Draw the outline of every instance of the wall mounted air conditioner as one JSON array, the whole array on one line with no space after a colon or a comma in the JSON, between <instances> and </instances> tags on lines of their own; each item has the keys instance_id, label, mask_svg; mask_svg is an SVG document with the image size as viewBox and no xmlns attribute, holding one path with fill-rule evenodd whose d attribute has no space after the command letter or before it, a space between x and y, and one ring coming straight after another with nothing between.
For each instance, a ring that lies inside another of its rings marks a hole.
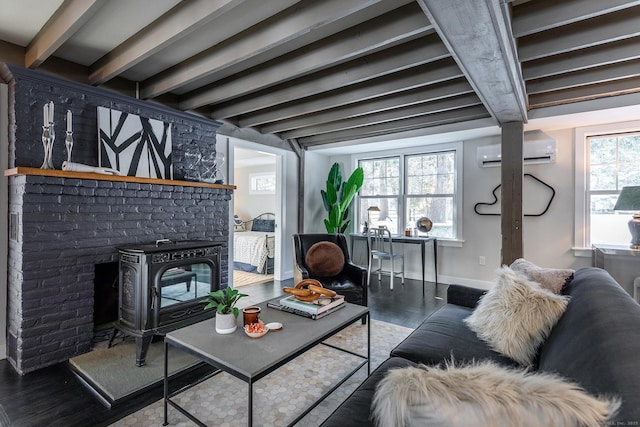
<instances>
[{"instance_id":1,"label":"wall mounted air conditioner","mask_svg":"<svg viewBox=\"0 0 640 427\"><path fill-rule=\"evenodd\" d=\"M554 163L556 159L556 141L550 138L532 138L528 142L526 133L523 148L523 154L524 164L535 164ZM499 167L501 164L501 144L495 144L491 145L483 146L477 148L477 160L480 167Z\"/></svg>"}]
</instances>

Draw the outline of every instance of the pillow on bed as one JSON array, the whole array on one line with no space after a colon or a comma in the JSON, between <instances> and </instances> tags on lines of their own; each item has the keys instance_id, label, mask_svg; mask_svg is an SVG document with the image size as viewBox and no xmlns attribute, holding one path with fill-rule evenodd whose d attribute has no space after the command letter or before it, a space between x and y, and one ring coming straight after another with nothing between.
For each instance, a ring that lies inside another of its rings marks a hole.
<instances>
[{"instance_id":1,"label":"pillow on bed","mask_svg":"<svg viewBox=\"0 0 640 427\"><path fill-rule=\"evenodd\" d=\"M343 252L339 246L331 242L323 241L316 243L309 248L305 257L306 264L312 274L319 277L328 277L338 275L343 269L345 261Z\"/></svg>"},{"instance_id":2,"label":"pillow on bed","mask_svg":"<svg viewBox=\"0 0 640 427\"><path fill-rule=\"evenodd\" d=\"M275 226L275 220L274 220L253 219L252 224L251 231L272 232L274 232Z\"/></svg>"}]
</instances>

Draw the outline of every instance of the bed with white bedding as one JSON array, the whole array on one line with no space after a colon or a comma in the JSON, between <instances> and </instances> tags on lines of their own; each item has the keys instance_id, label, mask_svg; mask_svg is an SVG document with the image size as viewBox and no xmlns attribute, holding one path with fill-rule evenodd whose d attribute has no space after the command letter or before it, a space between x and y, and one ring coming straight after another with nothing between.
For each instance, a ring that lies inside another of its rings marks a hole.
<instances>
[{"instance_id":1,"label":"bed with white bedding","mask_svg":"<svg viewBox=\"0 0 640 427\"><path fill-rule=\"evenodd\" d=\"M249 221L243 222L242 227L236 227L234 234L234 269L239 270L268 274L273 272L273 264L275 252L275 225L274 214L268 213L264 213Z\"/></svg>"}]
</instances>

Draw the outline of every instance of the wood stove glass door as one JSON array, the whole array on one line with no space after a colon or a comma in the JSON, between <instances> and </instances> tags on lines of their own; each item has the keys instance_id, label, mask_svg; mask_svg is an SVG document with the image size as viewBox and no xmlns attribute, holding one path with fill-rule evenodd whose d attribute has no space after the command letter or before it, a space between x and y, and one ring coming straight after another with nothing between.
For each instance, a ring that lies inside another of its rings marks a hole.
<instances>
[{"instance_id":1,"label":"wood stove glass door","mask_svg":"<svg viewBox=\"0 0 640 427\"><path fill-rule=\"evenodd\" d=\"M201 298L206 297L211 290L212 284L212 267L207 263L196 263L170 268L164 271L160 278L160 309L176 304L192 301Z\"/></svg>"}]
</instances>

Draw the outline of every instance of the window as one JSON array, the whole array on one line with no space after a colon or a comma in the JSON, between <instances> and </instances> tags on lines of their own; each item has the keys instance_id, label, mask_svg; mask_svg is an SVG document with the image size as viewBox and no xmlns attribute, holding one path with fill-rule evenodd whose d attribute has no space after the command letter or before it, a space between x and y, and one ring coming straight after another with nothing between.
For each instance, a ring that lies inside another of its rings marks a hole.
<instances>
[{"instance_id":1,"label":"window","mask_svg":"<svg viewBox=\"0 0 640 427\"><path fill-rule=\"evenodd\" d=\"M400 168L400 157L393 157L360 161L359 166L363 168L365 177L360 193L360 224L368 223L372 226L386 225L396 235L399 231L399 208L401 191ZM371 208L378 209L372 212Z\"/></svg>"},{"instance_id":2,"label":"window","mask_svg":"<svg viewBox=\"0 0 640 427\"><path fill-rule=\"evenodd\" d=\"M461 196L458 192L462 177L457 168L456 160L461 157L461 144L449 144L446 149L429 152L411 153L371 159L360 159L357 164L364 169L365 180L359 194L358 213L358 220L360 228L366 222L374 226L384 225L394 234L402 234L406 228L415 229L417 220L425 216L432 220L433 228L428 234L442 238L461 239L461 220L458 216L458 207L461 203ZM418 231L418 235L426 234Z\"/></svg>"},{"instance_id":3,"label":"window","mask_svg":"<svg viewBox=\"0 0 640 427\"><path fill-rule=\"evenodd\" d=\"M588 219L590 243L621 244L628 244L630 238L627 226L630 216L628 212L615 212L613 208L623 186L640 185L640 132L632 133L600 135L587 137L587 149L588 165L586 203Z\"/></svg>"},{"instance_id":4,"label":"window","mask_svg":"<svg viewBox=\"0 0 640 427\"><path fill-rule=\"evenodd\" d=\"M276 183L276 179L275 172L266 172L262 173L257 173L249 174L249 179L250 183L249 194L256 195L265 194L275 194Z\"/></svg>"},{"instance_id":5,"label":"window","mask_svg":"<svg viewBox=\"0 0 640 427\"><path fill-rule=\"evenodd\" d=\"M426 216L432 221L433 225L431 232L434 236L451 238L455 237L453 225L455 186L455 152L444 152L440 153L415 155L405 157L406 165L406 224L413 227L421 217Z\"/></svg>"}]
</instances>

